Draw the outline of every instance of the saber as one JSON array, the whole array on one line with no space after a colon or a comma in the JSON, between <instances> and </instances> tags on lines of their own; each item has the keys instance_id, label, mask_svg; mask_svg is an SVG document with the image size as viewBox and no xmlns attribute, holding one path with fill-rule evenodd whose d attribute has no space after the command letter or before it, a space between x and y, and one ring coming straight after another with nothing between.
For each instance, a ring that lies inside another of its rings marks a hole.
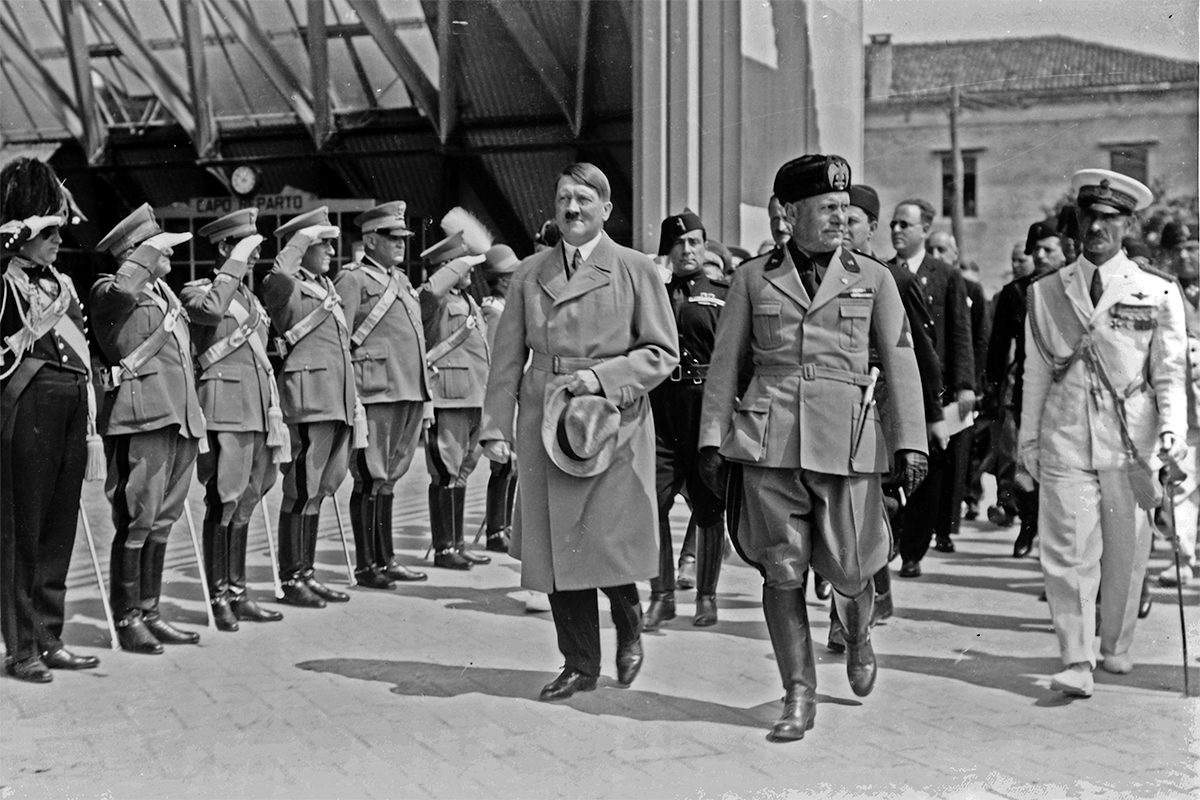
<instances>
[{"instance_id":1,"label":"saber","mask_svg":"<svg viewBox=\"0 0 1200 800\"><path fill-rule=\"evenodd\" d=\"M347 541L342 515L336 497L332 498L335 512L335 516L344 554L349 585L353 586L357 584Z\"/></svg>"},{"instance_id":2,"label":"saber","mask_svg":"<svg viewBox=\"0 0 1200 800\"><path fill-rule=\"evenodd\" d=\"M862 401L860 405L858 425L854 435L853 446L851 453L851 461L856 456L867 424L867 411L872 403L879 374L879 369L873 366L868 373L869 381L864 389Z\"/></svg>"},{"instance_id":3,"label":"saber","mask_svg":"<svg viewBox=\"0 0 1200 800\"><path fill-rule=\"evenodd\" d=\"M84 531L94 572L101 596L101 602L110 635L110 646L113 651L119 650L117 633L110 602L104 582L102 572L97 555L92 530L85 512L81 506L79 514Z\"/></svg>"},{"instance_id":4,"label":"saber","mask_svg":"<svg viewBox=\"0 0 1200 800\"><path fill-rule=\"evenodd\" d=\"M271 564L271 569L276 600L282 598L283 594L279 574L278 561L276 547L272 533L265 495L260 502Z\"/></svg>"},{"instance_id":5,"label":"saber","mask_svg":"<svg viewBox=\"0 0 1200 800\"><path fill-rule=\"evenodd\" d=\"M201 546L196 533L193 517L186 499L183 506L185 520L192 543L197 563L198 571L208 619L208 627L216 629L216 623L212 605L206 571L202 555Z\"/></svg>"}]
</instances>

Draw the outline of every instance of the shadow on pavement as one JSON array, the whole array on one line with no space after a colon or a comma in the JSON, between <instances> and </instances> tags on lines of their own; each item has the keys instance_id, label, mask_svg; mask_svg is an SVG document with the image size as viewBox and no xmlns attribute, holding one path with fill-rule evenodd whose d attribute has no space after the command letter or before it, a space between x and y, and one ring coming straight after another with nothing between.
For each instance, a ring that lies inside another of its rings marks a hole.
<instances>
[{"instance_id":1,"label":"shadow on pavement","mask_svg":"<svg viewBox=\"0 0 1200 800\"><path fill-rule=\"evenodd\" d=\"M391 693L405 696L449 698L473 694L534 701L543 686L555 677L554 673L530 670L486 668L421 662L360 659L324 659L297 663L302 670L340 675L351 679L392 683ZM623 688L612 679L602 677L596 691L577 694L568 701L554 704L592 715L622 716L637 721L707 722L763 729L765 733L781 712L781 701L774 700L745 708L734 707L714 702ZM860 706L860 701L817 694L818 703Z\"/></svg>"},{"instance_id":2,"label":"shadow on pavement","mask_svg":"<svg viewBox=\"0 0 1200 800\"><path fill-rule=\"evenodd\" d=\"M986 629L1019 632L1030 632L1045 633L1053 630L1048 614L1044 617L1034 618L1006 616L994 614L981 614L959 611L913 607L898 607L895 612L895 618L921 622L936 622L974 629Z\"/></svg>"}]
</instances>

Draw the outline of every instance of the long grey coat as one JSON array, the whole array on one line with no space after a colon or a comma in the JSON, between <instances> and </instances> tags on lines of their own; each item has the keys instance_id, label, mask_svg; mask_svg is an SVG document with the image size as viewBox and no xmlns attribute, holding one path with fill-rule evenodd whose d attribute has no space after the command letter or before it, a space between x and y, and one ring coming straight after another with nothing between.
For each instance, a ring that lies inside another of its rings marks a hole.
<instances>
[{"instance_id":1,"label":"long grey coat","mask_svg":"<svg viewBox=\"0 0 1200 800\"><path fill-rule=\"evenodd\" d=\"M654 431L646 392L664 380L678 363L677 332L669 300L652 262L644 255L616 244L605 233L589 258L567 282L562 245L536 254L521 263L514 274L496 335L482 421L480 441L503 440L513 444L518 455L519 495L511 552L522 561L522 587L545 592L619 585L650 577L657 572L657 516L654 491L655 469ZM623 410L616 454L606 472L587 478L572 477L551 464L542 444L543 403L547 392L588 361L563 364L557 375L545 364L553 357L600 360L592 366L606 395Z\"/></svg>"}]
</instances>

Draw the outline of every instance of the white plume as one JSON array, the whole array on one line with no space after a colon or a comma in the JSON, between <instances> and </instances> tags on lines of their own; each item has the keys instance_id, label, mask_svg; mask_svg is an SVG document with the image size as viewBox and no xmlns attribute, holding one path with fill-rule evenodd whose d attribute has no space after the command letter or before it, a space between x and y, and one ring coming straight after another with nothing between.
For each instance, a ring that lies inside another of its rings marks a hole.
<instances>
[{"instance_id":1,"label":"white plume","mask_svg":"<svg viewBox=\"0 0 1200 800\"><path fill-rule=\"evenodd\" d=\"M484 225L473 214L461 207L455 207L446 213L441 222L441 226L444 232L448 236L458 232L462 233L464 243L471 255L483 255L492 246L493 238Z\"/></svg>"}]
</instances>

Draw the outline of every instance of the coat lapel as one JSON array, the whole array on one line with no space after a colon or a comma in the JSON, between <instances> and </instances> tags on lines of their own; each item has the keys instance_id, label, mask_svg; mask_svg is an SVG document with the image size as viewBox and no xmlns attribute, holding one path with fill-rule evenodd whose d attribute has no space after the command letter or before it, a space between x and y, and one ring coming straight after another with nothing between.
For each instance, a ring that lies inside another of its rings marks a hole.
<instances>
[{"instance_id":1,"label":"coat lapel","mask_svg":"<svg viewBox=\"0 0 1200 800\"><path fill-rule=\"evenodd\" d=\"M1066 293L1076 310L1081 320L1088 321L1092 314L1092 306L1089 294L1089 290L1083 277L1083 271L1079 260L1062 268L1061 277Z\"/></svg>"},{"instance_id":2,"label":"coat lapel","mask_svg":"<svg viewBox=\"0 0 1200 800\"><path fill-rule=\"evenodd\" d=\"M566 302L579 297L595 289L610 283L612 269L615 263L611 240L603 233L601 239L590 255L566 283L558 297L554 300L554 305L558 306Z\"/></svg>"},{"instance_id":3,"label":"coat lapel","mask_svg":"<svg viewBox=\"0 0 1200 800\"><path fill-rule=\"evenodd\" d=\"M798 272L787 248L783 247L783 260L773 269L764 270L763 277L776 288L806 310L810 307L812 301L800 280Z\"/></svg>"},{"instance_id":4,"label":"coat lapel","mask_svg":"<svg viewBox=\"0 0 1200 800\"><path fill-rule=\"evenodd\" d=\"M1114 276L1104 284L1103 292L1092 316L1093 321L1126 296L1133 287L1135 279L1135 273L1139 268L1121 253L1114 257L1119 260L1118 270Z\"/></svg>"},{"instance_id":5,"label":"coat lapel","mask_svg":"<svg viewBox=\"0 0 1200 800\"><path fill-rule=\"evenodd\" d=\"M844 250L839 249L830 263L813 299L809 313L813 312L836 297L842 292L862 280L862 273L852 256ZM847 259L851 260L848 265Z\"/></svg>"},{"instance_id":6,"label":"coat lapel","mask_svg":"<svg viewBox=\"0 0 1200 800\"><path fill-rule=\"evenodd\" d=\"M553 300L557 301L567 285L567 281L564 269L565 254L562 244L547 252L536 274L536 281L545 293Z\"/></svg>"}]
</instances>

